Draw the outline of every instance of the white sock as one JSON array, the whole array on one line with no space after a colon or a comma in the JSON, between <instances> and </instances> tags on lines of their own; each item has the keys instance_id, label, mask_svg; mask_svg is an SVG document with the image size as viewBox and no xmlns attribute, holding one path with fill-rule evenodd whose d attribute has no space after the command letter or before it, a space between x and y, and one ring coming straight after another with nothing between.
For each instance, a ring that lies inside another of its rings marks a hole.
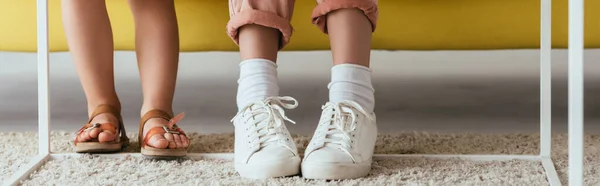
<instances>
[{"instance_id":1,"label":"white sock","mask_svg":"<svg viewBox=\"0 0 600 186\"><path fill-rule=\"evenodd\" d=\"M371 80L371 69L365 66L350 64L341 64L333 67L331 71L332 71L331 81L328 86L329 90L329 96L330 102L334 102L334 103L346 100L355 101L360 105L368 112L373 112L375 103L374 90Z\"/></svg>"},{"instance_id":2,"label":"white sock","mask_svg":"<svg viewBox=\"0 0 600 186\"><path fill-rule=\"evenodd\" d=\"M269 60L256 58L257 59L251 59L245 60L240 63L240 76L238 81L237 104L239 111L252 102L259 101L271 96L277 96L279 93L277 74L277 65L273 62Z\"/></svg>"}]
</instances>

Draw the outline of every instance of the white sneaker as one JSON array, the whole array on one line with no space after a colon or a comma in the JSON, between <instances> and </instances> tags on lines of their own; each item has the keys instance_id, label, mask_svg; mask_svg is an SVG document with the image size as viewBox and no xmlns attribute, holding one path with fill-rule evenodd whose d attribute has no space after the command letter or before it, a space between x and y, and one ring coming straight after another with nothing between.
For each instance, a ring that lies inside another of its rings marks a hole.
<instances>
[{"instance_id":1,"label":"white sneaker","mask_svg":"<svg viewBox=\"0 0 600 186\"><path fill-rule=\"evenodd\" d=\"M330 180L343 179L351 179L366 176L370 171L374 149L378 132L377 130L375 114L366 112L358 103L351 101L344 101L336 104L329 102L322 108L323 110L318 126L305 152L304 158L301 167L303 177L311 179L326 179Z\"/></svg>"},{"instance_id":2,"label":"white sneaker","mask_svg":"<svg viewBox=\"0 0 600 186\"><path fill-rule=\"evenodd\" d=\"M297 175L300 171L300 158L295 144L284 123L286 120L295 123L285 116L284 109L292 109L297 107L297 102L294 98L288 97L269 97L262 101L255 102L248 105L237 114L232 120L235 127L235 140L234 159L236 171L243 177L255 179L259 179ZM294 103L284 103L285 101Z\"/></svg>"}]
</instances>

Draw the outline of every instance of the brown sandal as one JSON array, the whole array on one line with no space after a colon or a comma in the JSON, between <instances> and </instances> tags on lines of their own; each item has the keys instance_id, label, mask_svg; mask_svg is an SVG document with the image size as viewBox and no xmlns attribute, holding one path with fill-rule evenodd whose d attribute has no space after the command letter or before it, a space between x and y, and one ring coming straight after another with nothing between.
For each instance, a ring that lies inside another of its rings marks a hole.
<instances>
[{"instance_id":1,"label":"brown sandal","mask_svg":"<svg viewBox=\"0 0 600 186\"><path fill-rule=\"evenodd\" d=\"M77 135L74 142L75 148L75 152L80 153L108 152L115 152L119 151L127 145L129 144L129 140L126 134L121 115L119 110L109 105L99 105L94 111L88 121L82 128L78 130ZM103 131L100 132L108 132L116 134L117 130L119 131L119 138L118 138L111 142L98 142L97 138L84 142L79 142L79 137L82 132L93 129L95 128L99 128ZM94 117L103 113L107 113L112 115L118 118L119 122L117 127L110 123L96 123L92 124L91 122Z\"/></svg>"},{"instance_id":2,"label":"brown sandal","mask_svg":"<svg viewBox=\"0 0 600 186\"><path fill-rule=\"evenodd\" d=\"M179 114L174 117L164 111L155 109L147 112L141 119L139 131L138 136L138 140L140 144L141 154L146 156L169 157L182 157L187 155L187 149L190 145L188 142L188 147L184 148L178 148L172 149L168 148L162 149L156 148L146 145L152 136L159 134L164 136L165 133L182 134L187 137L182 129L177 126L177 122L184 118L184 113ZM154 118L162 118L170 122L165 126L159 127L152 127L144 137L143 131L145 124L148 120Z\"/></svg>"}]
</instances>

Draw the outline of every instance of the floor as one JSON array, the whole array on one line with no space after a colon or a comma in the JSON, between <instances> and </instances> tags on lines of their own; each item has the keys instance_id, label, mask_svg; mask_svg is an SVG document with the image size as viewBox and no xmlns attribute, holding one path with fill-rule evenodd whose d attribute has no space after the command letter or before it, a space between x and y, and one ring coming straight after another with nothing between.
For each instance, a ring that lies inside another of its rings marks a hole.
<instances>
[{"instance_id":1,"label":"floor","mask_svg":"<svg viewBox=\"0 0 600 186\"><path fill-rule=\"evenodd\" d=\"M372 55L373 80L376 91L376 109L380 131L481 132L503 133L512 132L535 132L539 130L539 56L537 50L508 50L504 51L374 51ZM235 99L236 81L238 73L239 54L234 52L208 52L204 53L182 53L174 107L176 112L186 112L186 117L181 125L185 130L203 133L233 132L233 126L229 121L236 113ZM322 51L307 52L282 52L279 57L279 75L282 94L292 96L299 100L299 108L286 112L297 124L288 126L293 133L310 134L314 129L320 113L320 107L327 99L327 84L329 79L330 53ZM35 131L37 122L37 98L36 55L31 53L0 52L0 131ZM68 53L52 53L51 58L51 130L75 131L86 121L85 98L75 72L72 60ZM125 122L129 131L137 131L142 96L134 52L117 52L115 58L116 87L122 103ZM591 133L600 133L600 81L600 50L588 50L585 54L586 79L585 102L586 116L585 131ZM553 58L553 131L566 132L567 86L567 50L554 50Z\"/></svg>"}]
</instances>

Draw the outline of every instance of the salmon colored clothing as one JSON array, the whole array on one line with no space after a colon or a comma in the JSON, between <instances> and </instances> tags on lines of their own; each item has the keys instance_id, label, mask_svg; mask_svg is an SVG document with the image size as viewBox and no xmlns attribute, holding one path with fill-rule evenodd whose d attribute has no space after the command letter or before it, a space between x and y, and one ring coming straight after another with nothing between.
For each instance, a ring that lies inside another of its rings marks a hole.
<instances>
[{"instance_id":1,"label":"salmon colored clothing","mask_svg":"<svg viewBox=\"0 0 600 186\"><path fill-rule=\"evenodd\" d=\"M295 0L229 0L230 20L227 25L227 33L237 45L238 43L238 29L244 25L255 24L278 29L282 35L282 39L280 43L280 48L283 48L289 41L293 31L290 21L293 13L294 5ZM363 11L371 23L373 32L375 30L378 14L378 0L317 0L317 4L312 13L312 23L319 27L323 32L327 34L326 19L329 12L341 9L352 8L357 8Z\"/></svg>"}]
</instances>

